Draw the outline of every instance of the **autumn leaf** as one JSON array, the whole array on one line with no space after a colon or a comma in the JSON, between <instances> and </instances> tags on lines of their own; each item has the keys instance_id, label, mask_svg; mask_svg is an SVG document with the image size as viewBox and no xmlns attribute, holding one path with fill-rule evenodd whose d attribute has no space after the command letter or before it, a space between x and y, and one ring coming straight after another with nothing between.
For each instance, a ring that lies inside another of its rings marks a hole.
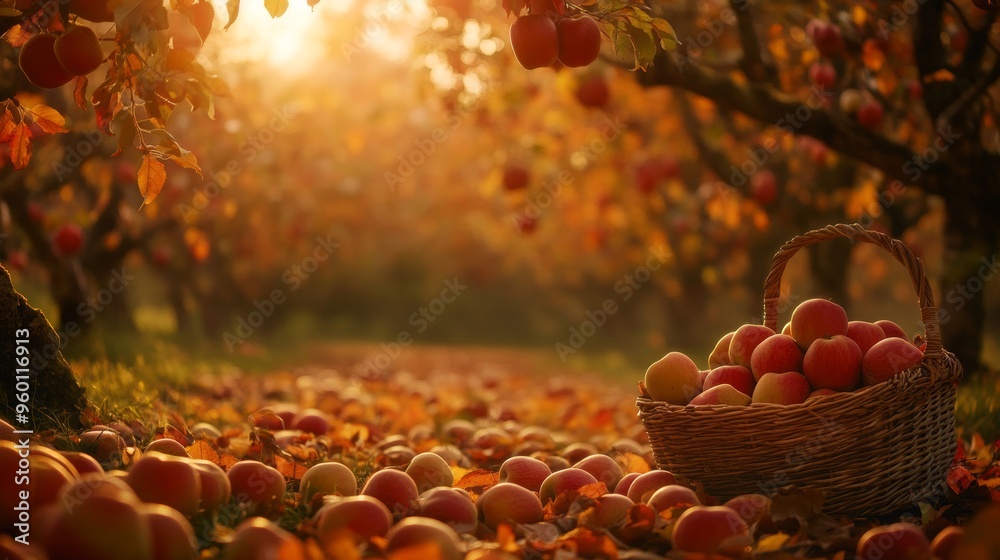
<instances>
[{"instance_id":1,"label":"autumn leaf","mask_svg":"<svg viewBox=\"0 0 1000 560\"><path fill-rule=\"evenodd\" d=\"M199 440L192 445L186 448L189 454L192 459L202 459L210 461L219 465L220 459L218 454L209 444L204 441Z\"/></svg>"},{"instance_id":2,"label":"autumn leaf","mask_svg":"<svg viewBox=\"0 0 1000 560\"><path fill-rule=\"evenodd\" d=\"M16 126L13 121L13 116L9 108L5 108L3 115L0 118L0 143L6 143L10 141L13 135Z\"/></svg>"},{"instance_id":3,"label":"autumn leaf","mask_svg":"<svg viewBox=\"0 0 1000 560\"><path fill-rule=\"evenodd\" d=\"M30 160L31 156L31 142L32 134L28 125L22 122L14 128L10 141L11 159L15 169L24 169Z\"/></svg>"},{"instance_id":4,"label":"autumn leaf","mask_svg":"<svg viewBox=\"0 0 1000 560\"><path fill-rule=\"evenodd\" d=\"M466 490L473 494L479 495L499 482L499 473L481 469L479 469L468 473L455 483L454 487Z\"/></svg>"},{"instance_id":5,"label":"autumn leaf","mask_svg":"<svg viewBox=\"0 0 1000 560\"><path fill-rule=\"evenodd\" d=\"M65 127L65 117L56 110L46 105L39 104L30 109L26 109L26 113L30 114L35 124L39 126L44 131L51 134L69 132Z\"/></svg>"},{"instance_id":6,"label":"autumn leaf","mask_svg":"<svg viewBox=\"0 0 1000 560\"><path fill-rule=\"evenodd\" d=\"M294 461L290 461L280 457L275 457L275 465L278 471L284 476L289 479L296 480L300 480L307 470L307 467Z\"/></svg>"},{"instance_id":7,"label":"autumn leaf","mask_svg":"<svg viewBox=\"0 0 1000 560\"><path fill-rule=\"evenodd\" d=\"M79 76L76 80L73 95L74 100L78 107L82 109L87 109L87 104L86 94L88 81L86 76Z\"/></svg>"},{"instance_id":8,"label":"autumn leaf","mask_svg":"<svg viewBox=\"0 0 1000 560\"><path fill-rule=\"evenodd\" d=\"M227 0L226 4L228 15L228 21L224 28L226 30L235 22L238 16L239 12L240 4L240 0Z\"/></svg>"},{"instance_id":9,"label":"autumn leaf","mask_svg":"<svg viewBox=\"0 0 1000 560\"><path fill-rule=\"evenodd\" d=\"M164 164L151 154L147 153L144 157L138 173L138 182L140 193L143 197L143 205L152 203L157 197L165 184L166 176Z\"/></svg>"},{"instance_id":10,"label":"autumn leaf","mask_svg":"<svg viewBox=\"0 0 1000 560\"><path fill-rule=\"evenodd\" d=\"M289 6L288 0L265 0L264 4L266 9L273 18L277 18L285 13Z\"/></svg>"}]
</instances>

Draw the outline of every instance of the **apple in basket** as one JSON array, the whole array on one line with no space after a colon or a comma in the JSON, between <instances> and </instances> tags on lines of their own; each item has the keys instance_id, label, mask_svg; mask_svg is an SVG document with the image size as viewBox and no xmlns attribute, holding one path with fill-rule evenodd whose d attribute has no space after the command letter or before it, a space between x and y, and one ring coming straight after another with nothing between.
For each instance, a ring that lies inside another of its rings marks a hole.
<instances>
[{"instance_id":1,"label":"apple in basket","mask_svg":"<svg viewBox=\"0 0 1000 560\"><path fill-rule=\"evenodd\" d=\"M699 391L699 370L696 364L685 354L678 352L671 352L648 367L645 376L645 386L651 398L656 401L662 401L676 405L686 405Z\"/></svg>"}]
</instances>

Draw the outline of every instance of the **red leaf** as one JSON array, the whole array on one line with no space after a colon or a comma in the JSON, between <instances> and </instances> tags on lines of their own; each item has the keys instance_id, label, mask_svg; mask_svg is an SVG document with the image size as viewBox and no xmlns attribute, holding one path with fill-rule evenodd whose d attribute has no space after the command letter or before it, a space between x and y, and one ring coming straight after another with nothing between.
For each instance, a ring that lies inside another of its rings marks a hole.
<instances>
[{"instance_id":1,"label":"red leaf","mask_svg":"<svg viewBox=\"0 0 1000 560\"><path fill-rule=\"evenodd\" d=\"M947 480L948 486L954 493L959 495L966 491L973 485L977 483L976 478L964 467L958 466L950 469L948 473Z\"/></svg>"},{"instance_id":2,"label":"red leaf","mask_svg":"<svg viewBox=\"0 0 1000 560\"><path fill-rule=\"evenodd\" d=\"M79 76L76 81L73 94L74 99L78 107L85 109L87 108L86 92L88 83L86 76Z\"/></svg>"}]
</instances>

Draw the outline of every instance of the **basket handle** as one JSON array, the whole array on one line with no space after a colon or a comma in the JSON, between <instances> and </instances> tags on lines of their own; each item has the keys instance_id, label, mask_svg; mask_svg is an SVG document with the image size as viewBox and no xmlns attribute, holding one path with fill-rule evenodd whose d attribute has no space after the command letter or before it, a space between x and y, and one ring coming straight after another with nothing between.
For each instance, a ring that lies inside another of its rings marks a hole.
<instances>
[{"instance_id":1,"label":"basket handle","mask_svg":"<svg viewBox=\"0 0 1000 560\"><path fill-rule=\"evenodd\" d=\"M857 223L831 225L796 236L781 246L772 259L770 270L764 284L764 325L777 332L777 325L781 278L788 261L802 248L827 240L843 238L870 243L880 247L887 251L907 269L919 300L922 321L925 327L926 344L925 357L931 359L938 359L943 357L940 326L938 315L931 286L926 277L922 260L916 257L907 246L900 241L882 233L867 229Z\"/></svg>"}]
</instances>

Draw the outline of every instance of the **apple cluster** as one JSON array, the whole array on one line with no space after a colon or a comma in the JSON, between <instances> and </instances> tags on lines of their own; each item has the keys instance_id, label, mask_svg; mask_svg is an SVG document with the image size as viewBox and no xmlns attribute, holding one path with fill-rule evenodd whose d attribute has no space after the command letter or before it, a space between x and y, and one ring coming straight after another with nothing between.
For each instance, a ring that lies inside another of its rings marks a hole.
<instances>
[{"instance_id":1,"label":"apple cluster","mask_svg":"<svg viewBox=\"0 0 1000 560\"><path fill-rule=\"evenodd\" d=\"M834 23L812 18L806 27L806 33L823 59L809 67L808 76L813 85L822 92L831 92L837 89L839 78L837 71L831 61L843 53L845 46L840 28ZM852 117L860 124L866 128L874 130L881 126L884 115L884 108L878 101L856 89L845 89L841 94L839 100L840 109L844 114ZM919 82L914 83L919 88Z\"/></svg>"},{"instance_id":2,"label":"apple cluster","mask_svg":"<svg viewBox=\"0 0 1000 560\"><path fill-rule=\"evenodd\" d=\"M844 309L831 300L811 299L798 304L780 334L765 326L747 324L721 338L709 356L707 370L700 370L693 360L681 352L671 352L650 366L645 375L645 385L651 399L675 405L722 405L745 406L753 404L791 405L842 392L850 392L885 382L894 376L919 365L923 359L923 347L915 346L896 323L884 319L875 322L849 321Z\"/></svg>"},{"instance_id":3,"label":"apple cluster","mask_svg":"<svg viewBox=\"0 0 1000 560\"><path fill-rule=\"evenodd\" d=\"M574 17L565 17L565 0L529 0L527 4L528 13L522 15L521 10L516 11L517 20L511 25L510 34L511 45L517 60L527 70L553 66L558 63L566 67L575 68L588 66L596 60L600 52L601 40L601 32L595 20L585 15Z\"/></svg>"}]
</instances>

